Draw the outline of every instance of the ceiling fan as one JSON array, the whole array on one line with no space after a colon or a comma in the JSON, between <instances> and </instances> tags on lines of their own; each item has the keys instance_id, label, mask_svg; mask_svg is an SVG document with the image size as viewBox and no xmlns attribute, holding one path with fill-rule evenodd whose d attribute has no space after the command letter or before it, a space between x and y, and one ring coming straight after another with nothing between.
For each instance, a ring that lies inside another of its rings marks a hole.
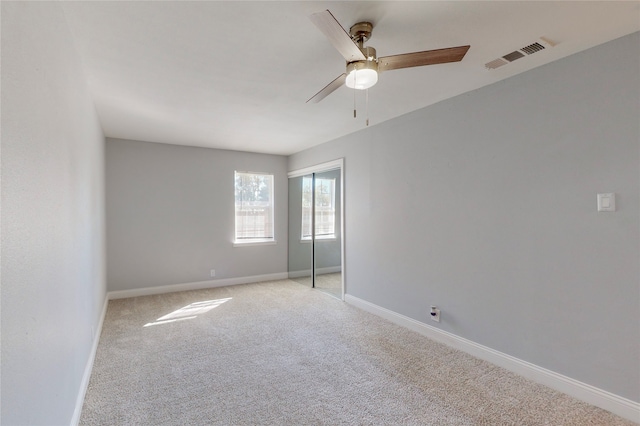
<instances>
[{"instance_id":1,"label":"ceiling fan","mask_svg":"<svg viewBox=\"0 0 640 426\"><path fill-rule=\"evenodd\" d=\"M364 48L364 43L370 39L373 28L373 24L369 22L360 22L353 25L348 33L338 22L328 9L311 15L310 19L330 41L346 60L346 71L331 82L307 101L317 103L341 86L345 85L350 88L364 90L375 85L378 79L378 73L397 69L461 61L470 47L469 45L388 56L377 58L375 48L368 46Z\"/></svg>"}]
</instances>

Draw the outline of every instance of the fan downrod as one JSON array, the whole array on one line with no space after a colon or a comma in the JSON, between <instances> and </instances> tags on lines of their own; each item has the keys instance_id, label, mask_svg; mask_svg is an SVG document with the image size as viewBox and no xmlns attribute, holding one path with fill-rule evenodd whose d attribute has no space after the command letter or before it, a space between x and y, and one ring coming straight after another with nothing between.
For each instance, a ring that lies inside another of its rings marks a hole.
<instances>
[{"instance_id":1,"label":"fan downrod","mask_svg":"<svg viewBox=\"0 0 640 426\"><path fill-rule=\"evenodd\" d=\"M369 22L360 22L355 24L350 28L349 33L353 41L358 44L359 47L362 48L364 43L370 39L372 34L373 24Z\"/></svg>"}]
</instances>

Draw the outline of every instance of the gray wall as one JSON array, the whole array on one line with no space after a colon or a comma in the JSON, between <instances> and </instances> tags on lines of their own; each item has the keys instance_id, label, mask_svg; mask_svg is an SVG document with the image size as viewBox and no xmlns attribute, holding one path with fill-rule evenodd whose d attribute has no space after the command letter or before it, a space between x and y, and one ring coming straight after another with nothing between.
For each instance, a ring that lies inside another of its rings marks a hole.
<instances>
[{"instance_id":1,"label":"gray wall","mask_svg":"<svg viewBox=\"0 0 640 426\"><path fill-rule=\"evenodd\" d=\"M570 57L291 156L289 171L345 156L347 293L516 357L636 401L640 401L640 218L639 197L640 35L636 33ZM596 209L597 192L616 192L618 212L597 213ZM431 303L442 309L442 323L427 321Z\"/></svg>"},{"instance_id":2,"label":"gray wall","mask_svg":"<svg viewBox=\"0 0 640 426\"><path fill-rule=\"evenodd\" d=\"M2 73L1 80L2 199L1 308L1 424L6 425L67 425L71 423L79 394L83 391L81 381L91 352L94 331L98 326L106 294L104 256L104 138L85 84L85 78L60 6L56 3L1 2Z\"/></svg>"},{"instance_id":3,"label":"gray wall","mask_svg":"<svg viewBox=\"0 0 640 426\"><path fill-rule=\"evenodd\" d=\"M106 147L107 239L107 278L109 291L133 289L210 280L210 269L216 269L216 279L235 278L276 273L287 273L287 158L282 156L257 154L114 139L107 139ZM277 245L234 247L234 171L272 172L275 176L275 228Z\"/></svg>"}]
</instances>

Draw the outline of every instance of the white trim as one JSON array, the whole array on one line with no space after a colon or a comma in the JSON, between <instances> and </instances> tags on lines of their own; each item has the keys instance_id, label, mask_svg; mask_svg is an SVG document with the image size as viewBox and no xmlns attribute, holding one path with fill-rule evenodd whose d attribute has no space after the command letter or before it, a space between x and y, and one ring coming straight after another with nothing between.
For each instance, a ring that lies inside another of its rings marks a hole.
<instances>
[{"instance_id":1,"label":"white trim","mask_svg":"<svg viewBox=\"0 0 640 426\"><path fill-rule=\"evenodd\" d=\"M306 269L308 270L289 271L288 274L288 278L290 279L304 277L310 277L311 275L311 269Z\"/></svg>"},{"instance_id":2,"label":"white trim","mask_svg":"<svg viewBox=\"0 0 640 426\"><path fill-rule=\"evenodd\" d=\"M631 421L640 422L640 404L612 393L514 357L426 324L363 300L346 293L344 301L358 308L386 319L434 340L463 351L539 383L569 395L577 399L609 411Z\"/></svg>"},{"instance_id":3,"label":"white trim","mask_svg":"<svg viewBox=\"0 0 640 426\"><path fill-rule=\"evenodd\" d=\"M335 160L304 168L288 172L288 178L298 177L306 175L313 173L318 173L330 170L338 169L338 168L342 169L343 165L343 159L341 158L336 160Z\"/></svg>"},{"instance_id":4,"label":"white trim","mask_svg":"<svg viewBox=\"0 0 640 426\"><path fill-rule=\"evenodd\" d=\"M320 275L333 273L337 273L342 271L342 267L340 265L336 266L320 268L316 268L316 275Z\"/></svg>"},{"instance_id":5,"label":"white trim","mask_svg":"<svg viewBox=\"0 0 640 426\"><path fill-rule=\"evenodd\" d=\"M212 280L168 285L135 289L112 291L108 292L107 296L109 300L151 295L161 294L182 291L194 290L227 286L277 280L288 279L288 272L276 273L242 277Z\"/></svg>"},{"instance_id":6,"label":"white trim","mask_svg":"<svg viewBox=\"0 0 640 426\"><path fill-rule=\"evenodd\" d=\"M93 342L89 356L85 368L80 386L80 389L77 397L74 411L71 422L71 425L78 426L80 419L82 410L92 371L102 329L107 310L109 298L105 295L103 306L100 318L93 337Z\"/></svg>"},{"instance_id":7,"label":"white trim","mask_svg":"<svg viewBox=\"0 0 640 426\"><path fill-rule=\"evenodd\" d=\"M255 246L276 245L277 241L274 239L265 239L263 240L258 240L238 241L234 241L233 243L233 247L240 247Z\"/></svg>"},{"instance_id":8,"label":"white trim","mask_svg":"<svg viewBox=\"0 0 640 426\"><path fill-rule=\"evenodd\" d=\"M340 234L341 266L346 269L346 244L345 221L346 214L345 203L345 180L344 157L336 161L338 161L340 165ZM345 269L341 269L341 300L345 300L346 292L345 281L346 283L345 273Z\"/></svg>"},{"instance_id":9,"label":"white trim","mask_svg":"<svg viewBox=\"0 0 640 426\"><path fill-rule=\"evenodd\" d=\"M316 275L320 275L332 273L338 273L342 271L342 266L332 266L334 267L317 268ZM311 275L311 269L305 269L307 270L289 271L288 274L288 278L293 279L291 278L310 277Z\"/></svg>"}]
</instances>

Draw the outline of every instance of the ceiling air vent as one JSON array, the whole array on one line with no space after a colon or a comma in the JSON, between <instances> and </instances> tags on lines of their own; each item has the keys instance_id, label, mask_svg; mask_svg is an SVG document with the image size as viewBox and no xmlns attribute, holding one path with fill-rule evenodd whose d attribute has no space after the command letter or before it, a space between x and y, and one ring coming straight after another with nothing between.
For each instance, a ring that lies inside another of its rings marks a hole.
<instances>
[{"instance_id":1,"label":"ceiling air vent","mask_svg":"<svg viewBox=\"0 0 640 426\"><path fill-rule=\"evenodd\" d=\"M529 55L537 52L541 50L545 49L545 47L539 43L537 42L528 46L521 48L522 51Z\"/></svg>"},{"instance_id":2,"label":"ceiling air vent","mask_svg":"<svg viewBox=\"0 0 640 426\"><path fill-rule=\"evenodd\" d=\"M493 70L516 60L543 50L549 48L553 47L557 44L543 37L540 37L537 41L519 49L505 55L500 58L495 59L485 64L485 68L489 70Z\"/></svg>"},{"instance_id":3,"label":"ceiling air vent","mask_svg":"<svg viewBox=\"0 0 640 426\"><path fill-rule=\"evenodd\" d=\"M485 67L488 69L495 69L500 67L501 66L508 64L509 62L501 58L499 58L494 60L489 62L490 63L485 64Z\"/></svg>"},{"instance_id":4,"label":"ceiling air vent","mask_svg":"<svg viewBox=\"0 0 640 426\"><path fill-rule=\"evenodd\" d=\"M514 51L502 57L504 59L510 62L512 62L525 56L524 54L519 51Z\"/></svg>"}]
</instances>

